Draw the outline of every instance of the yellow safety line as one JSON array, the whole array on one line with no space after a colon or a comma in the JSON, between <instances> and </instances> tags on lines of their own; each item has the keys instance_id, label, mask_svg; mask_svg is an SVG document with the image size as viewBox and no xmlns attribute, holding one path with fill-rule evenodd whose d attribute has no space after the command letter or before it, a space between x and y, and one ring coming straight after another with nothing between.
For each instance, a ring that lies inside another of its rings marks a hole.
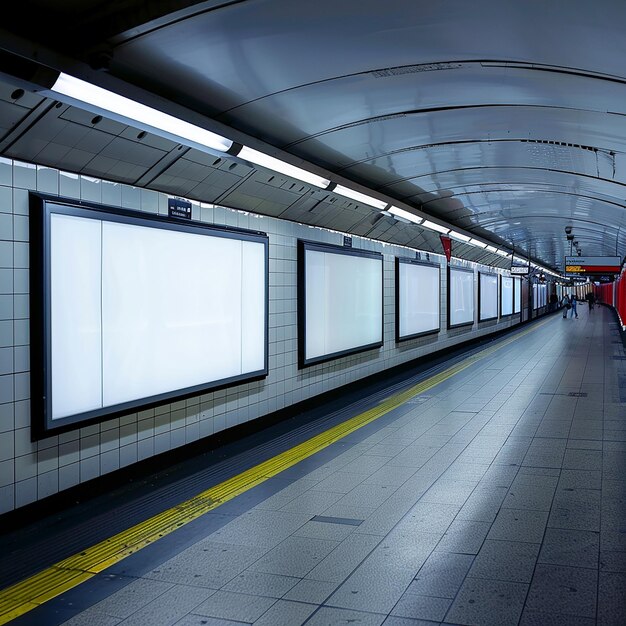
<instances>
[{"instance_id":1,"label":"yellow safety line","mask_svg":"<svg viewBox=\"0 0 626 626\"><path fill-rule=\"evenodd\" d=\"M418 395L436 386L498 350L547 323L543 322L479 352L417 384L384 400L378 405L219 484L178 505L164 511L74 555L69 557L22 581L0 591L0 625L8 622L75 587L111 566L197 518L305 459L391 411Z\"/></svg>"}]
</instances>

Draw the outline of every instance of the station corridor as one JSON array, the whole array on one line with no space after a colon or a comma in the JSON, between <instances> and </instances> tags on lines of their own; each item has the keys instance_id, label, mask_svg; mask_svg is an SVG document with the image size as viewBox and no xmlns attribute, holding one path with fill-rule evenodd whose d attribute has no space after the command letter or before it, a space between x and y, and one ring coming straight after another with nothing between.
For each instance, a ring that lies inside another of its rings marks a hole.
<instances>
[{"instance_id":1,"label":"station corridor","mask_svg":"<svg viewBox=\"0 0 626 626\"><path fill-rule=\"evenodd\" d=\"M345 624L403 626L434 624L493 625L616 625L624 623L626 578L626 356L612 310L580 306L578 319L563 319L558 312L470 351L441 370L430 386L428 376L389 393L401 394L404 401L342 438L206 514L10 623L115 626L149 624L186 626L250 624L276 626ZM350 416L387 401L378 396L356 403Z\"/></svg>"}]
</instances>

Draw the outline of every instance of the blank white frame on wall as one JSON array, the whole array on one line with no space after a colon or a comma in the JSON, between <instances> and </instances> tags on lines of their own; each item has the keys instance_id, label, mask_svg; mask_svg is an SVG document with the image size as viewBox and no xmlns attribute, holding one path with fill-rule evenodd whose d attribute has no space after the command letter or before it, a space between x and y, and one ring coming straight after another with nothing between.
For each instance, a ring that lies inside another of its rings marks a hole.
<instances>
[{"instance_id":1,"label":"blank white frame on wall","mask_svg":"<svg viewBox=\"0 0 626 626\"><path fill-rule=\"evenodd\" d=\"M396 257L395 274L396 312L396 341L400 342L440 332L441 269L439 264L408 258Z\"/></svg>"},{"instance_id":2,"label":"blank white frame on wall","mask_svg":"<svg viewBox=\"0 0 626 626\"><path fill-rule=\"evenodd\" d=\"M264 233L217 227L73 201L31 194L30 232L31 270L31 363L32 433L36 438L215 389L267 376L268 370L268 238Z\"/></svg>"},{"instance_id":3,"label":"blank white frame on wall","mask_svg":"<svg viewBox=\"0 0 626 626\"><path fill-rule=\"evenodd\" d=\"M513 314L521 314L521 287L522 287L521 283L522 279L518 277L513 277L514 285L514 299Z\"/></svg>"},{"instance_id":4,"label":"blank white frame on wall","mask_svg":"<svg viewBox=\"0 0 626 626\"><path fill-rule=\"evenodd\" d=\"M298 362L300 368L381 347L383 343L384 316L383 305L383 255L375 252L303 240L298 240Z\"/></svg>"},{"instance_id":5,"label":"blank white frame on wall","mask_svg":"<svg viewBox=\"0 0 626 626\"><path fill-rule=\"evenodd\" d=\"M514 302L514 277L501 275L500 278L500 317L506 317L513 314Z\"/></svg>"},{"instance_id":6,"label":"blank white frame on wall","mask_svg":"<svg viewBox=\"0 0 626 626\"><path fill-rule=\"evenodd\" d=\"M447 293L448 329L474 325L475 301L474 276L474 271L468 268L448 266L447 279Z\"/></svg>"},{"instance_id":7,"label":"blank white frame on wall","mask_svg":"<svg viewBox=\"0 0 626 626\"><path fill-rule=\"evenodd\" d=\"M494 320L498 319L498 275L493 273L478 272L478 284L479 322Z\"/></svg>"}]
</instances>

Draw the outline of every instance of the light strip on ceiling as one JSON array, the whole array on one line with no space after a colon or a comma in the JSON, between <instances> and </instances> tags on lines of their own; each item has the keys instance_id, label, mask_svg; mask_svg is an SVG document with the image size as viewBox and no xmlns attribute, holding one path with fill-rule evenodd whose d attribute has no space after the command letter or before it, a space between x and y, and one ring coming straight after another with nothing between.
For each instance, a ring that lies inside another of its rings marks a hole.
<instances>
[{"instance_id":1,"label":"light strip on ceiling","mask_svg":"<svg viewBox=\"0 0 626 626\"><path fill-rule=\"evenodd\" d=\"M428 220L425 220L421 225L421 226L441 233L446 234L450 231L450 229Z\"/></svg>"},{"instance_id":2,"label":"light strip on ceiling","mask_svg":"<svg viewBox=\"0 0 626 626\"><path fill-rule=\"evenodd\" d=\"M381 210L385 209L388 203L351 189L341 185L336 185L332 192L354 200L360 203L368 205Z\"/></svg>"},{"instance_id":3,"label":"light strip on ceiling","mask_svg":"<svg viewBox=\"0 0 626 626\"><path fill-rule=\"evenodd\" d=\"M497 248L493 247L495 246L487 245L486 248L489 252L495 253L497 252Z\"/></svg>"},{"instance_id":4,"label":"light strip on ceiling","mask_svg":"<svg viewBox=\"0 0 626 626\"><path fill-rule=\"evenodd\" d=\"M488 245L476 239L472 238L471 240L470 238L470 243L475 246L485 249L487 246Z\"/></svg>"},{"instance_id":5,"label":"light strip on ceiling","mask_svg":"<svg viewBox=\"0 0 626 626\"><path fill-rule=\"evenodd\" d=\"M220 152L227 152L233 145L232 141L208 130L110 91L71 76L61 73L52 87L51 92L94 107L98 111L113 113L132 124L138 123L159 135L167 134L172 137L180 139L182 143L198 144Z\"/></svg>"},{"instance_id":6,"label":"light strip on ceiling","mask_svg":"<svg viewBox=\"0 0 626 626\"><path fill-rule=\"evenodd\" d=\"M398 217L403 218L409 221L414 223L419 224L424 221L421 217L415 215L403 209L393 206L391 206L386 210L390 213Z\"/></svg>"},{"instance_id":7,"label":"light strip on ceiling","mask_svg":"<svg viewBox=\"0 0 626 626\"><path fill-rule=\"evenodd\" d=\"M511 253L505 250L501 249L497 249L495 253L503 257L507 257L510 256Z\"/></svg>"},{"instance_id":8,"label":"light strip on ceiling","mask_svg":"<svg viewBox=\"0 0 626 626\"><path fill-rule=\"evenodd\" d=\"M453 230L449 231L449 236L452 238L459 240L463 242L469 242L471 238L471 237L468 236Z\"/></svg>"},{"instance_id":9,"label":"light strip on ceiling","mask_svg":"<svg viewBox=\"0 0 626 626\"><path fill-rule=\"evenodd\" d=\"M325 189L329 186L330 180L317 175L273 157L260 152L246 146L243 146L237 156L242 159L263 167L288 176L309 184Z\"/></svg>"}]
</instances>

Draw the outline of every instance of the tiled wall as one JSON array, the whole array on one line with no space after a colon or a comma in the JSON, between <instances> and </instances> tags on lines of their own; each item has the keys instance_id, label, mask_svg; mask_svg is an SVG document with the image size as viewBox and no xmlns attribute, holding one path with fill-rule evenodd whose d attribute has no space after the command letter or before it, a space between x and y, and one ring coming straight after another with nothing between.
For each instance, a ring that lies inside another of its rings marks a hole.
<instances>
[{"instance_id":1,"label":"tiled wall","mask_svg":"<svg viewBox=\"0 0 626 626\"><path fill-rule=\"evenodd\" d=\"M193 204L192 215L195 220L266 231L270 239L270 375L263 381L246 384L125 416L35 442L30 441L28 267L28 190L155 213L167 213L167 196L162 193L58 171L50 168L0 159L0 514L133 463L263 415L357 379L416 358L427 353L511 325L510 320L446 332L446 298L445 271L442 271L442 331L439 336L422 338L396 345L394 338L394 256L413 256L414 251L354 237L353 246L378 251L385 254L385 347L305 369L297 369L296 270L296 243L298 238L341 244L343 240L339 233L217 207ZM432 255L431 259L446 265L442 256Z\"/></svg>"}]
</instances>

